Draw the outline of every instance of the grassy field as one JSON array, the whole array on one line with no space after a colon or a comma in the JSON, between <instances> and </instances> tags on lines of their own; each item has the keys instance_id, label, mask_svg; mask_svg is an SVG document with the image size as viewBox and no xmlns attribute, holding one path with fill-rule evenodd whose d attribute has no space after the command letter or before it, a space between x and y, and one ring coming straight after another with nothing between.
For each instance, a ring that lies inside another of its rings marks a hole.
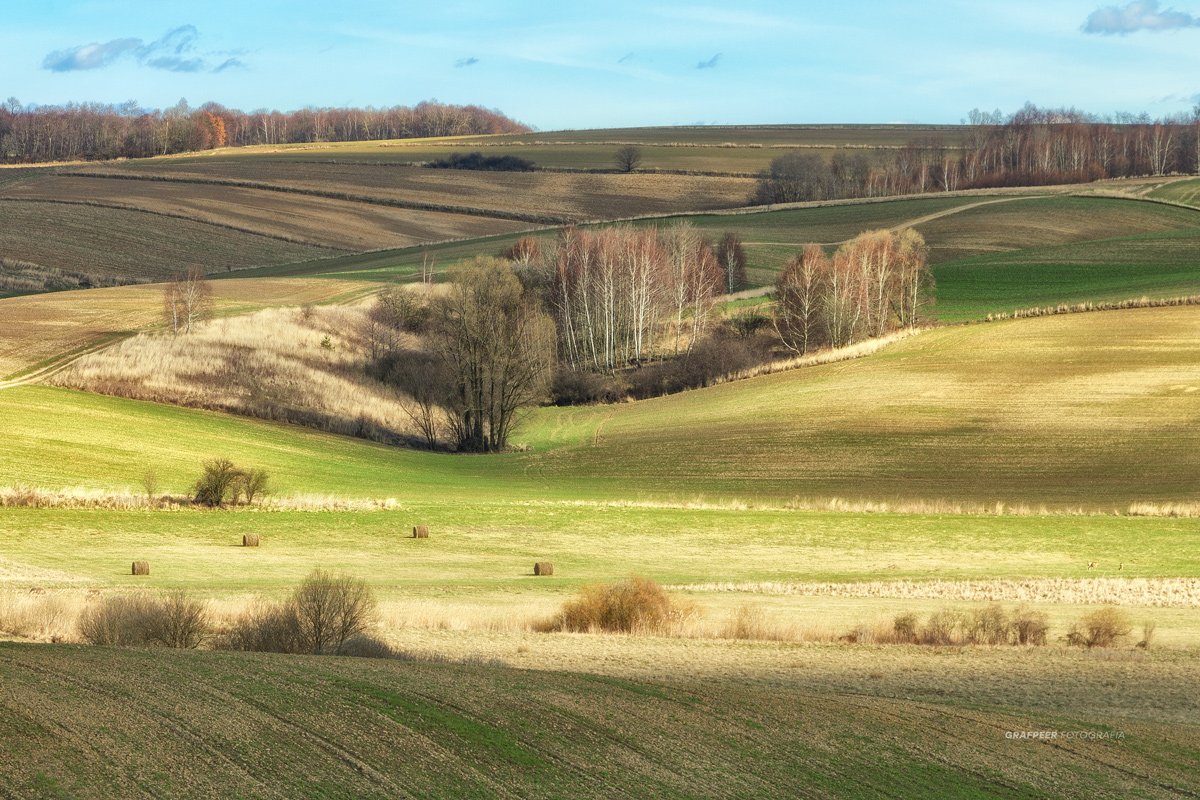
<instances>
[{"instance_id":1,"label":"grassy field","mask_svg":"<svg viewBox=\"0 0 1200 800\"><path fill-rule=\"evenodd\" d=\"M323 659L0 645L6 787L15 796L123 797L181 796L332 797L597 797L892 796L901 791L933 796L1169 797L1193 791L1200 753L1195 726L1055 711L958 704L940 697L930 701L689 678L631 680L599 676L436 664L403 664ZM1049 743L1005 738L1006 730L1119 731L1124 738Z\"/></svg>"},{"instance_id":2,"label":"grassy field","mask_svg":"<svg viewBox=\"0 0 1200 800\"><path fill-rule=\"evenodd\" d=\"M1158 199L1200 207L1200 180L1184 180L1172 181L1150 192L1149 196Z\"/></svg>"},{"instance_id":3,"label":"grassy field","mask_svg":"<svg viewBox=\"0 0 1200 800\"><path fill-rule=\"evenodd\" d=\"M0 405L17 432L0 458L0 473L41 485L125 485L135 481L145 463L161 463L174 475L229 443L231 457L262 461L291 490L385 496L460 483L467 492L481 492L487 475L505 490L579 498L749 498L842 497L852 499L1019 503L1118 508L1137 501L1172 501L1195 497L1200 485L1194 467L1199 312L1191 307L1082 314L934 330L900 342L866 358L742 381L654 400L610 406L538 410L518 431L514 440L530 444L532 451L484 458L442 456L390 450L187 411L43 389L23 389L0 393ZM174 430L191 429L188 445L181 447ZM105 447L96 447L95 431L104 430Z\"/></svg>"},{"instance_id":4,"label":"grassy field","mask_svg":"<svg viewBox=\"0 0 1200 800\"><path fill-rule=\"evenodd\" d=\"M276 264L331 255L339 251L236 230L212 224L142 212L84 205L30 201L0 201L0 256L66 270L79 270L101 275L140 278L162 278L193 265L212 271L234 270L266 264Z\"/></svg>"},{"instance_id":5,"label":"grassy field","mask_svg":"<svg viewBox=\"0 0 1200 800\"><path fill-rule=\"evenodd\" d=\"M0 299L0 378L23 372L102 342L113 340L161 322L162 287L158 285L139 285L44 294ZM308 279L241 280L214 283L215 308L218 314L236 314L272 306L291 306L349 299L377 289L374 285L351 282Z\"/></svg>"},{"instance_id":6,"label":"grassy field","mask_svg":"<svg viewBox=\"0 0 1200 800\"><path fill-rule=\"evenodd\" d=\"M1098 196L1026 196L1006 194L997 196L916 197L883 202L839 204L731 215L703 214L648 220L638 224L668 224L683 218L715 238L730 230L739 233L748 248L750 283L761 286L770 284L786 262L803 244L816 241L831 247L868 229L912 225L926 237L937 285L937 305L930 312L941 321L981 320L986 314L1055 304L1190 295L1200 291L1200 273L1194 253L1196 237L1200 235L1200 213L1136 199ZM369 281L412 280L418 273L427 253L442 267L475 255L498 253L519 236L511 235L341 257L254 270L256 276L306 274ZM547 240L556 235L552 230L535 234Z\"/></svg>"}]
</instances>

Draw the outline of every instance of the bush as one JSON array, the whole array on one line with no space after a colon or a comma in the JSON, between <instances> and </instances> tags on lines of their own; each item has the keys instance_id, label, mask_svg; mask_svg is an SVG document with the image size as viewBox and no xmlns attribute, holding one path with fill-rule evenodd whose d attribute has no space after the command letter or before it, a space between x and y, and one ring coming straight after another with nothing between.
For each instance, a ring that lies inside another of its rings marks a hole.
<instances>
[{"instance_id":1,"label":"bush","mask_svg":"<svg viewBox=\"0 0 1200 800\"><path fill-rule=\"evenodd\" d=\"M1049 628L1046 614L1028 609L1022 606L1017 608L1013 614L1010 622L1012 633L1013 644L1038 646L1045 645Z\"/></svg>"},{"instance_id":2,"label":"bush","mask_svg":"<svg viewBox=\"0 0 1200 800\"><path fill-rule=\"evenodd\" d=\"M769 341L765 337L753 336L743 337L724 332L717 333L700 341L688 356L645 366L628 373L629 394L638 399L644 399L711 385L718 380L767 362L771 356Z\"/></svg>"},{"instance_id":3,"label":"bush","mask_svg":"<svg viewBox=\"0 0 1200 800\"><path fill-rule=\"evenodd\" d=\"M1114 646L1131 633L1132 627L1126 614L1118 609L1109 607L1097 610L1086 615L1078 622L1073 624L1069 630L1066 637L1068 644L1090 648L1100 647L1105 648Z\"/></svg>"},{"instance_id":4,"label":"bush","mask_svg":"<svg viewBox=\"0 0 1200 800\"><path fill-rule=\"evenodd\" d=\"M244 651L284 653L292 654L302 652L300 645L299 624L293 608L287 603L261 605L246 612L235 622L220 645L224 649Z\"/></svg>"},{"instance_id":5,"label":"bush","mask_svg":"<svg viewBox=\"0 0 1200 800\"><path fill-rule=\"evenodd\" d=\"M269 480L268 473L263 469L252 469L244 471L241 475L240 488L247 504L252 504L256 498L267 493Z\"/></svg>"},{"instance_id":6,"label":"bush","mask_svg":"<svg viewBox=\"0 0 1200 800\"><path fill-rule=\"evenodd\" d=\"M344 641L338 655L351 657L410 660L411 656L396 650L383 640L364 634L358 634Z\"/></svg>"},{"instance_id":7,"label":"bush","mask_svg":"<svg viewBox=\"0 0 1200 800\"><path fill-rule=\"evenodd\" d=\"M84 611L79 620L79 633L85 642L96 645L135 646L156 645L177 648L194 649L200 646L210 634L210 624L207 606L203 601L188 598L183 591L175 591L156 598L141 595L107 597Z\"/></svg>"},{"instance_id":8,"label":"bush","mask_svg":"<svg viewBox=\"0 0 1200 800\"><path fill-rule=\"evenodd\" d=\"M229 459L220 458L207 461L203 466L203 473L196 483L194 488L195 502L210 507L222 506L228 499L236 500L237 491L235 487L240 477L240 473Z\"/></svg>"},{"instance_id":9,"label":"bush","mask_svg":"<svg viewBox=\"0 0 1200 800\"><path fill-rule=\"evenodd\" d=\"M973 644L998 645L1007 644L1010 638L1010 626L1008 616L1003 607L997 603L983 608L972 611L964 620L964 628L965 642Z\"/></svg>"},{"instance_id":10,"label":"bush","mask_svg":"<svg viewBox=\"0 0 1200 800\"><path fill-rule=\"evenodd\" d=\"M391 329L415 334L423 332L427 328L430 318L430 308L425 298L412 291L401 288L392 288L381 293L369 313L370 319Z\"/></svg>"},{"instance_id":11,"label":"bush","mask_svg":"<svg viewBox=\"0 0 1200 800\"><path fill-rule=\"evenodd\" d=\"M618 378L590 372L580 372L564 367L555 372L551 385L551 400L555 406L565 406L620 402L626 395L628 390Z\"/></svg>"},{"instance_id":12,"label":"bush","mask_svg":"<svg viewBox=\"0 0 1200 800\"><path fill-rule=\"evenodd\" d=\"M486 156L481 152L477 151L466 154L457 153L426 163L428 168L494 171L535 171L537 167L536 163L530 160L511 155Z\"/></svg>"},{"instance_id":13,"label":"bush","mask_svg":"<svg viewBox=\"0 0 1200 800\"><path fill-rule=\"evenodd\" d=\"M286 653L341 654L348 641L362 636L374 621L377 604L374 596L364 581L346 576L334 576L320 569L311 573L286 601L276 604L264 604L246 613L234 623L223 644L226 649Z\"/></svg>"},{"instance_id":14,"label":"bush","mask_svg":"<svg viewBox=\"0 0 1200 800\"><path fill-rule=\"evenodd\" d=\"M919 621L917 615L911 612L896 616L893 621L893 635L897 643L914 643L918 641Z\"/></svg>"},{"instance_id":15,"label":"bush","mask_svg":"<svg viewBox=\"0 0 1200 800\"><path fill-rule=\"evenodd\" d=\"M944 609L930 615L919 636L920 642L929 645L951 645L959 643L961 630L963 625L963 617L959 612L949 609Z\"/></svg>"},{"instance_id":16,"label":"bush","mask_svg":"<svg viewBox=\"0 0 1200 800\"><path fill-rule=\"evenodd\" d=\"M663 631L677 614L667 593L655 581L635 576L617 583L584 587L576 597L564 604L560 614L542 628L551 631L586 632L598 631L627 633Z\"/></svg>"}]
</instances>

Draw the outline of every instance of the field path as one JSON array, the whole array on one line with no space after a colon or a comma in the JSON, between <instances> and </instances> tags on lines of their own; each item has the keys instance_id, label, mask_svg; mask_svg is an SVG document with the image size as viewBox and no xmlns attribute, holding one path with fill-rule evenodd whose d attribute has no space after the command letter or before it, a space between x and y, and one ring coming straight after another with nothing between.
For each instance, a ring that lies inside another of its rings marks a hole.
<instances>
[{"instance_id":1,"label":"field path","mask_svg":"<svg viewBox=\"0 0 1200 800\"><path fill-rule=\"evenodd\" d=\"M96 342L81 349L55 357L52 362L19 377L6 380L0 380L0 390L10 389L39 382L60 373L82 358L102 351L136 334L135 332Z\"/></svg>"}]
</instances>

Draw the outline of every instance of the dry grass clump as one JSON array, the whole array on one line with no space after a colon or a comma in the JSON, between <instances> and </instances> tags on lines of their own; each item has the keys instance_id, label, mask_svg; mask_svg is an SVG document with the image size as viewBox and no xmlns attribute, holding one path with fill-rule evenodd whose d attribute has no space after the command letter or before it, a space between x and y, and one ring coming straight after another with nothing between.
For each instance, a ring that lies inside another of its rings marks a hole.
<instances>
[{"instance_id":1,"label":"dry grass clump","mask_svg":"<svg viewBox=\"0 0 1200 800\"><path fill-rule=\"evenodd\" d=\"M365 581L347 576L335 576L317 568L286 600L279 603L263 603L246 612L234 622L219 645L226 649L265 652L323 654L342 654L347 642L365 634L376 620L377 601Z\"/></svg>"},{"instance_id":2,"label":"dry grass clump","mask_svg":"<svg viewBox=\"0 0 1200 800\"><path fill-rule=\"evenodd\" d=\"M1133 630L1128 615L1116 608L1108 607L1091 612L1083 617L1079 622L1072 624L1066 636L1067 644L1089 648L1106 648L1115 646L1128 637Z\"/></svg>"},{"instance_id":3,"label":"dry grass clump","mask_svg":"<svg viewBox=\"0 0 1200 800\"><path fill-rule=\"evenodd\" d=\"M81 597L64 595L60 593L48 593L41 589L35 588L27 591L7 590L0 593L0 634L27 639L56 642L67 640L74 632L74 622L79 612Z\"/></svg>"},{"instance_id":4,"label":"dry grass clump","mask_svg":"<svg viewBox=\"0 0 1200 800\"><path fill-rule=\"evenodd\" d=\"M809 641L820 637L814 632L805 632L770 622L759 607L748 604L742 604L718 631L718 638L760 641Z\"/></svg>"},{"instance_id":5,"label":"dry grass clump","mask_svg":"<svg viewBox=\"0 0 1200 800\"><path fill-rule=\"evenodd\" d=\"M153 645L189 649L198 648L208 637L211 631L211 622L206 602L188 597L183 591L178 590L155 597L144 595L123 595L106 597L86 609L77 621L81 638L87 643L96 645L143 646Z\"/></svg>"},{"instance_id":6,"label":"dry grass clump","mask_svg":"<svg viewBox=\"0 0 1200 800\"><path fill-rule=\"evenodd\" d=\"M655 581L637 576L611 584L601 584L584 587L577 596L566 603L558 614L536 628L545 632L666 633L670 628L692 614L695 609L672 601L671 597Z\"/></svg>"},{"instance_id":7,"label":"dry grass clump","mask_svg":"<svg viewBox=\"0 0 1200 800\"><path fill-rule=\"evenodd\" d=\"M387 443L418 443L418 432L404 408L407 396L368 375L366 367L378 346L379 329L363 307L312 307L266 310L257 313L214 320L183 336L146 332L97 353L86 356L52 379L55 384L98 393L233 413L264 419L282 421Z\"/></svg>"}]
</instances>

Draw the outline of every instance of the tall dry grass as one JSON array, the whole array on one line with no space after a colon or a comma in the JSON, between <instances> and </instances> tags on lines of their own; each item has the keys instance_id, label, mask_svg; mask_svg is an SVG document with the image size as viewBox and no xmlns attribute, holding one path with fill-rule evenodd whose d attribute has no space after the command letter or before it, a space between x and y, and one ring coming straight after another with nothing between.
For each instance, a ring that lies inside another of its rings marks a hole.
<instances>
[{"instance_id":1,"label":"tall dry grass","mask_svg":"<svg viewBox=\"0 0 1200 800\"><path fill-rule=\"evenodd\" d=\"M1044 579L947 580L914 581L902 580L837 583L829 582L716 582L670 586L673 591L742 593L759 595L857 597L959 601L1026 602L1083 605L1115 605L1172 608L1200 608L1200 578L1048 578Z\"/></svg>"},{"instance_id":2,"label":"tall dry grass","mask_svg":"<svg viewBox=\"0 0 1200 800\"><path fill-rule=\"evenodd\" d=\"M71 509L168 511L203 508L191 495L156 494L152 496L129 489L115 491L77 487L53 489L20 485L12 487L0 487L0 507L25 508L54 508ZM257 497L254 504L224 506L223 511L300 511L309 512L332 511L383 511L401 508L401 504L394 498L365 499L313 494Z\"/></svg>"},{"instance_id":3,"label":"tall dry grass","mask_svg":"<svg viewBox=\"0 0 1200 800\"><path fill-rule=\"evenodd\" d=\"M1119 301L1097 302L1089 302L1073 304L1060 304L1053 306L1017 309L1010 313L1002 312L989 313L986 317L986 322L1077 313L1084 313L1100 311L1200 305L1200 295L1191 295L1165 298L1151 298L1147 296Z\"/></svg>"},{"instance_id":4,"label":"tall dry grass","mask_svg":"<svg viewBox=\"0 0 1200 800\"><path fill-rule=\"evenodd\" d=\"M288 422L386 443L405 443L419 441L417 430L405 410L406 395L370 377L365 368L374 351L384 345L381 332L362 307L307 307L272 309L210 321L190 334L144 333L80 360L53 379L59 385L110 395L234 413L264 419Z\"/></svg>"}]
</instances>

